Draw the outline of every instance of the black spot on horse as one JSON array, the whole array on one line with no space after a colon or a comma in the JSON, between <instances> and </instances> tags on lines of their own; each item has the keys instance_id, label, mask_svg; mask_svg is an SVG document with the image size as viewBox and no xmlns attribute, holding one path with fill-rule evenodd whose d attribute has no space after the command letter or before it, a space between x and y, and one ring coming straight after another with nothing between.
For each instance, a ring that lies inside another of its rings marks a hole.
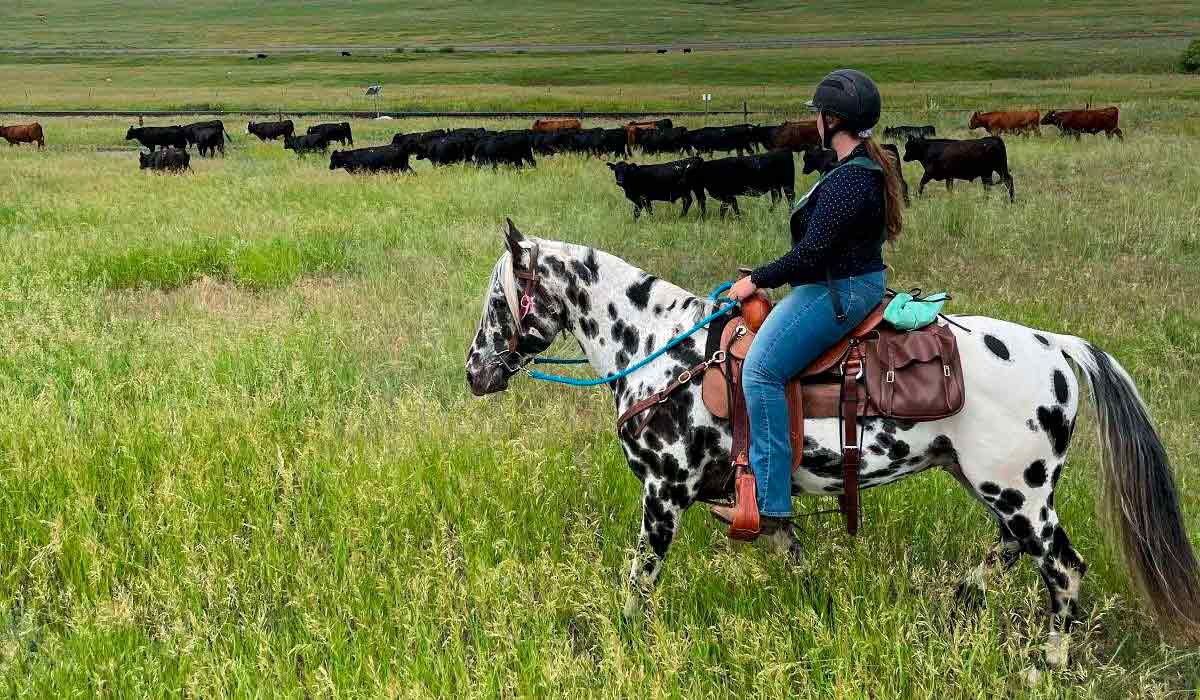
<instances>
[{"instance_id":1,"label":"black spot on horse","mask_svg":"<svg viewBox=\"0 0 1200 700\"><path fill-rule=\"evenodd\" d=\"M995 483L988 481L984 481L979 486L979 491L984 494L996 496L1001 492L1001 488Z\"/></svg>"},{"instance_id":2,"label":"black spot on horse","mask_svg":"<svg viewBox=\"0 0 1200 700\"><path fill-rule=\"evenodd\" d=\"M888 451L888 457L892 460L901 460L909 455L910 447L906 442L897 440L890 448Z\"/></svg>"},{"instance_id":3,"label":"black spot on horse","mask_svg":"<svg viewBox=\"0 0 1200 700\"><path fill-rule=\"evenodd\" d=\"M621 343L625 351L630 355L636 354L638 348L639 334L636 328L618 319L611 328L611 335L613 340Z\"/></svg>"},{"instance_id":4,"label":"black spot on horse","mask_svg":"<svg viewBox=\"0 0 1200 700\"><path fill-rule=\"evenodd\" d=\"M1024 515L1018 514L1011 517L1006 523L1010 533L1019 541L1023 544L1027 541L1033 538L1033 530L1032 525L1028 519Z\"/></svg>"},{"instance_id":5,"label":"black spot on horse","mask_svg":"<svg viewBox=\"0 0 1200 700\"><path fill-rule=\"evenodd\" d=\"M651 288L657 280L655 276L648 275L638 282L631 285L626 292L627 296L636 308L640 310L646 309L649 303L649 297Z\"/></svg>"},{"instance_id":6,"label":"black spot on horse","mask_svg":"<svg viewBox=\"0 0 1200 700\"><path fill-rule=\"evenodd\" d=\"M1052 380L1054 392L1057 402L1064 405L1068 402L1069 396L1069 387L1066 377L1062 371L1055 369L1052 376Z\"/></svg>"},{"instance_id":7,"label":"black spot on horse","mask_svg":"<svg viewBox=\"0 0 1200 700\"><path fill-rule=\"evenodd\" d=\"M813 451L805 450L801 464L802 468L820 477L839 480L843 477L842 468L842 457L838 452L825 448L819 448Z\"/></svg>"},{"instance_id":8,"label":"black spot on horse","mask_svg":"<svg viewBox=\"0 0 1200 700\"><path fill-rule=\"evenodd\" d=\"M958 456L956 451L953 446L952 442L946 435L938 435L930 444L925 453L929 458L931 462L940 466L949 466L958 464Z\"/></svg>"},{"instance_id":9,"label":"black spot on horse","mask_svg":"<svg viewBox=\"0 0 1200 700\"><path fill-rule=\"evenodd\" d=\"M615 362L618 370L623 370L630 364L630 356L623 350L618 350L615 358Z\"/></svg>"},{"instance_id":10,"label":"black spot on horse","mask_svg":"<svg viewBox=\"0 0 1200 700\"><path fill-rule=\"evenodd\" d=\"M1079 558L1077 553L1071 545L1065 533L1061 527L1055 526L1050 547L1050 552L1058 562L1082 574L1087 570L1086 564Z\"/></svg>"},{"instance_id":11,"label":"black spot on horse","mask_svg":"<svg viewBox=\"0 0 1200 700\"><path fill-rule=\"evenodd\" d=\"M1061 407L1057 406L1050 408L1044 407L1037 408L1037 420L1049 438L1055 454L1061 457L1067 450L1070 438L1070 425L1066 418L1065 413Z\"/></svg>"},{"instance_id":12,"label":"black spot on horse","mask_svg":"<svg viewBox=\"0 0 1200 700\"><path fill-rule=\"evenodd\" d=\"M617 309L614 304L610 302L607 307L607 311L609 316L611 320L615 320L618 318L618 314Z\"/></svg>"},{"instance_id":13,"label":"black spot on horse","mask_svg":"<svg viewBox=\"0 0 1200 700\"><path fill-rule=\"evenodd\" d=\"M647 447L652 450L656 451L660 451L663 449L663 445L662 441L657 434L652 431L648 431L644 433L644 439Z\"/></svg>"},{"instance_id":14,"label":"black spot on horse","mask_svg":"<svg viewBox=\"0 0 1200 700\"><path fill-rule=\"evenodd\" d=\"M597 280L597 273L584 262L572 259L570 262L571 269L575 274L579 282L585 285L589 285L594 284ZM593 263L594 261L594 252L593 254Z\"/></svg>"},{"instance_id":15,"label":"black spot on horse","mask_svg":"<svg viewBox=\"0 0 1200 700\"><path fill-rule=\"evenodd\" d=\"M1035 333L1034 338L1045 347L1050 347L1050 342L1045 336L1041 334Z\"/></svg>"},{"instance_id":16,"label":"black spot on horse","mask_svg":"<svg viewBox=\"0 0 1200 700\"><path fill-rule=\"evenodd\" d=\"M1027 485L1033 488L1039 488L1045 484L1047 476L1046 466L1044 460L1037 460L1030 465L1024 472L1024 479Z\"/></svg>"},{"instance_id":17,"label":"black spot on horse","mask_svg":"<svg viewBox=\"0 0 1200 700\"><path fill-rule=\"evenodd\" d=\"M893 445L896 441L895 437L891 434L884 432L877 435L876 440L879 445L884 448L887 448Z\"/></svg>"},{"instance_id":18,"label":"black spot on horse","mask_svg":"<svg viewBox=\"0 0 1200 700\"><path fill-rule=\"evenodd\" d=\"M1014 489L1004 489L1001 493L995 504L998 510L1006 515L1010 515L1018 511L1025 501L1024 495L1020 492Z\"/></svg>"},{"instance_id":19,"label":"black spot on horse","mask_svg":"<svg viewBox=\"0 0 1200 700\"><path fill-rule=\"evenodd\" d=\"M667 352L667 356L688 367L696 365L703 361L703 357L696 349L696 343L693 337L689 337L675 346Z\"/></svg>"},{"instance_id":20,"label":"black spot on horse","mask_svg":"<svg viewBox=\"0 0 1200 700\"><path fill-rule=\"evenodd\" d=\"M882 456L887 452L884 447L878 444L872 444L868 446L868 450L874 454Z\"/></svg>"},{"instance_id":21,"label":"black spot on horse","mask_svg":"<svg viewBox=\"0 0 1200 700\"><path fill-rule=\"evenodd\" d=\"M661 316L663 312L663 308L661 304L655 304L653 308L653 312L655 316Z\"/></svg>"},{"instance_id":22,"label":"black spot on horse","mask_svg":"<svg viewBox=\"0 0 1200 700\"><path fill-rule=\"evenodd\" d=\"M1049 516L1049 511L1047 507L1043 506L1039 512L1039 521L1043 522L1047 521Z\"/></svg>"},{"instance_id":23,"label":"black spot on horse","mask_svg":"<svg viewBox=\"0 0 1200 700\"><path fill-rule=\"evenodd\" d=\"M590 318L582 318L579 322L580 330L586 338L593 339L599 334L599 326L598 322Z\"/></svg>"},{"instance_id":24,"label":"black spot on horse","mask_svg":"<svg viewBox=\"0 0 1200 700\"><path fill-rule=\"evenodd\" d=\"M1027 419L1026 426L1031 432L1036 432L1040 429L1033 419Z\"/></svg>"},{"instance_id":25,"label":"black spot on horse","mask_svg":"<svg viewBox=\"0 0 1200 700\"><path fill-rule=\"evenodd\" d=\"M989 334L985 334L983 338L985 345L992 354L1004 361L1009 361L1011 356L1007 346L998 338Z\"/></svg>"},{"instance_id":26,"label":"black spot on horse","mask_svg":"<svg viewBox=\"0 0 1200 700\"><path fill-rule=\"evenodd\" d=\"M694 469L700 467L706 459L711 457L720 452L720 441L721 435L717 429L707 426L701 426L692 431L691 437L686 447L686 455L689 466Z\"/></svg>"},{"instance_id":27,"label":"black spot on horse","mask_svg":"<svg viewBox=\"0 0 1200 700\"><path fill-rule=\"evenodd\" d=\"M1054 531L1054 527L1051 523L1046 523L1042 528L1040 534L1041 539L1045 540L1050 538Z\"/></svg>"}]
</instances>

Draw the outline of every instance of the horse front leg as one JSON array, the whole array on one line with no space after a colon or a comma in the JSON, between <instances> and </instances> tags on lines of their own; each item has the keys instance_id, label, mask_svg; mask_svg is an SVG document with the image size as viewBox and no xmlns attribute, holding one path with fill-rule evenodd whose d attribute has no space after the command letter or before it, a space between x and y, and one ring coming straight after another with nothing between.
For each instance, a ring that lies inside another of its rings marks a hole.
<instances>
[{"instance_id":1,"label":"horse front leg","mask_svg":"<svg viewBox=\"0 0 1200 700\"><path fill-rule=\"evenodd\" d=\"M631 589L628 594L624 610L625 617L630 620L641 610L643 602L648 598L660 574L669 548L677 532L684 512L691 499L690 490L685 488L686 494L672 493L681 489L670 487L664 482L647 478L643 492L643 516L635 556L631 566L630 579Z\"/></svg>"}]
</instances>

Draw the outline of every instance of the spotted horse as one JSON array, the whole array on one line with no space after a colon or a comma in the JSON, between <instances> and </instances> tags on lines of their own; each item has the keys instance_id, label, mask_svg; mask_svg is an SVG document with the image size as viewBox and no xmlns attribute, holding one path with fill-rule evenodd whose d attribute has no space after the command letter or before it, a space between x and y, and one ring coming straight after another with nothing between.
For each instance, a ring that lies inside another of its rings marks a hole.
<instances>
[{"instance_id":1,"label":"spotted horse","mask_svg":"<svg viewBox=\"0 0 1200 700\"><path fill-rule=\"evenodd\" d=\"M1137 387L1116 359L1085 340L981 316L958 316L953 319L968 330L955 329L968 395L964 409L946 420L914 424L880 418L864 421L861 488L881 486L934 467L949 471L990 513L999 526L999 540L960 586L960 595L981 592L988 571L997 565L1011 566L1025 554L1033 559L1049 594L1050 633L1046 646L1049 663L1065 663L1068 625L1078 617L1081 579L1087 570L1055 508L1054 492L1063 470L1079 407L1080 387L1073 365L1087 381L1095 404L1102 452L1103 511L1132 580L1165 637L1200 642L1200 571L1185 528L1168 458ZM655 277L614 256L589 247L524 236L508 221L506 247L490 276L479 325L466 356L467 383L477 397L501 391L562 333L574 337L593 370L604 378L645 360L652 352L714 311L716 303ZM641 432L621 431L618 438L633 472L642 484L642 518L625 614L635 615L657 579L686 509L698 501L728 498L732 484L730 424L714 418L702 403L700 381L692 381L670 395ZM793 475L793 494L841 494L842 474L837 418L806 419L802 463ZM609 382L618 415L703 360L708 336L704 328L633 373ZM794 550L798 541L774 543Z\"/></svg>"}]
</instances>

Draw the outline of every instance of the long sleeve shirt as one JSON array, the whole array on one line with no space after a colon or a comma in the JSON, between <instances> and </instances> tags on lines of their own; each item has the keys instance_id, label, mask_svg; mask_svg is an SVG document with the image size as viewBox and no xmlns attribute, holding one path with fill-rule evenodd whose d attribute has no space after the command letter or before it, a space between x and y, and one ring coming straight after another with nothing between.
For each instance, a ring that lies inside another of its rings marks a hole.
<instances>
[{"instance_id":1,"label":"long sleeve shirt","mask_svg":"<svg viewBox=\"0 0 1200 700\"><path fill-rule=\"evenodd\" d=\"M852 165L829 174L815 193L816 201L793 213L790 223L791 227L792 248L781 257L754 270L751 275L752 280L759 288L773 288L788 284L793 286L826 281L827 273L835 280L885 269L882 254L884 221L885 187L882 173ZM867 156L865 147L860 145L838 164L858 156Z\"/></svg>"}]
</instances>

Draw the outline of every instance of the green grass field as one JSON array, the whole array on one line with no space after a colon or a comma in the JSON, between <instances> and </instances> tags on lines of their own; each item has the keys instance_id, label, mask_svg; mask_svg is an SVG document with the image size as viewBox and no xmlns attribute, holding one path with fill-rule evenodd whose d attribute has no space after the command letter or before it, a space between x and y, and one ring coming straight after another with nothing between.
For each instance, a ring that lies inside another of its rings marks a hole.
<instances>
[{"instance_id":1,"label":"green grass field","mask_svg":"<svg viewBox=\"0 0 1200 700\"><path fill-rule=\"evenodd\" d=\"M823 4L742 0L737 2L648 0L636 3L606 1L582 5L564 0L517 3L496 0L456 3L323 0L301 3L270 1L248 6L223 0L154 1L150 0L10 0L0 15L0 47L109 48L148 47L246 47L292 45L357 45L435 48L468 44L564 44L670 42L796 36L905 36L938 37L971 34L1094 32L1099 31L1175 32L1200 30L1200 18L1187 0L1162 0L1134 5L1116 0L1048 5L1034 0L995 0L986 4L963 0L903 1L886 4L854 0L840 4L835 13Z\"/></svg>"},{"instance_id":2,"label":"green grass field","mask_svg":"<svg viewBox=\"0 0 1200 700\"><path fill-rule=\"evenodd\" d=\"M605 394L517 382L507 394L480 401L467 396L461 365L486 276L501 250L500 223L509 215L528 233L596 245L697 290L708 289L742 263L765 259L786 245L780 213L751 200L741 221L677 219L670 206L637 224L600 160L573 157L545 158L533 172L431 169L422 161L415 175L355 178L240 136L226 160L198 161L183 177L145 175L122 142L125 120L44 120L52 145L44 152L0 147L0 234L1 394L0 681L11 695L572 696L979 697L1012 695L1114 697L1196 691L1200 667L1195 651L1167 648L1149 627L1093 514L1098 456L1090 414L1084 418L1060 492L1059 511L1091 568L1085 582L1086 625L1075 635L1071 665L1045 670L1038 649L1046 631L1041 583L1027 563L996 577L981 612L956 606L952 587L995 537L992 522L949 476L932 472L866 495L866 532L850 541L827 515L803 526L809 561L794 568L756 549L732 547L702 512L689 513L647 620L630 624L620 617L623 580L639 517L639 488L617 447ZM988 314L1092 339L1125 362L1152 405L1172 458L1192 533L1200 532L1200 407L1191 377L1200 369L1200 261L1198 137L1165 115L1143 116L1127 140L1010 139L1017 204L975 186L930 189L909 211L909 231L889 255L897 284L953 290L955 311ZM359 143L384 142L398 123L355 122ZM964 136L958 117L943 117L938 130ZM1044 673L1033 689L1024 680L1030 666ZM414 129L448 122L401 123Z\"/></svg>"},{"instance_id":3,"label":"green grass field","mask_svg":"<svg viewBox=\"0 0 1200 700\"><path fill-rule=\"evenodd\" d=\"M641 516L640 487L620 453L608 394L516 380L505 395L471 399L461 366L507 215L527 234L594 245L699 293L786 248L783 212L746 199L742 220L682 218L667 204L637 223L603 161L575 156L540 158L536 170L490 172L459 166L395 176L353 177L247 137L240 116L223 117L235 140L226 159L193 160L194 173L176 177L140 173L123 118L43 118L48 149L0 146L0 690L7 697L954 697L1198 697L1200 651L1166 645L1147 620L1094 512L1100 458L1091 408L1083 413L1055 505L1089 568L1069 665L1051 670L1041 658L1047 623L1043 586L1028 561L992 577L983 609L960 607L953 587L994 542L995 524L949 475L931 472L865 495L865 530L852 540L831 515L804 521L807 561L799 567L729 540L698 508L687 515L645 619L622 618L625 582ZM908 210L905 237L886 252L894 286L953 291L952 312L985 314L1089 339L1121 359L1150 404L1173 464L1192 541L1200 546L1200 309L1200 80L1172 72L1186 40L1153 35L1144 39L647 54L407 54L282 57L36 57L0 52L0 109L369 109L361 87L383 81L382 109L698 109L700 92L714 92L713 109L767 109L757 122L793 116L821 74L842 63L863 66L879 79L889 108L884 123L936 123L940 135L967 137L965 109L1119 104L1126 139L1007 138L1018 202L975 185L932 186ZM226 46L354 42L433 47L475 42L580 43L854 33L819 4L718 3L409 5L375 2L260 3L252 10L211 0L177 3L17 0L0 9L0 46ZM874 34L1200 30L1200 19L1188 2L1063 4L934 2L888 8L853 2L841 8ZM468 125L516 129L528 121L409 119L353 122L357 145L385 143L394 131ZM810 499L799 511L832 507L832 500ZM920 166L904 171L915 196Z\"/></svg>"}]
</instances>

